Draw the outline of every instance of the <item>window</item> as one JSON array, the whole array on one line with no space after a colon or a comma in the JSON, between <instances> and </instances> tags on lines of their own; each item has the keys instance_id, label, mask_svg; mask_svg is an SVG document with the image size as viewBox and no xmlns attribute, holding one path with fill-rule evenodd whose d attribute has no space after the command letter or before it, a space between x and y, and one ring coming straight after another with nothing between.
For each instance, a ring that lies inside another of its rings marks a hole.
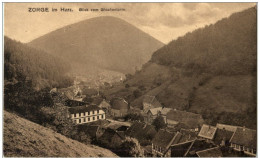
<instances>
[{"instance_id":1,"label":"window","mask_svg":"<svg viewBox=\"0 0 260 158\"><path fill-rule=\"evenodd\" d=\"M81 117L81 113L79 113L79 117Z\"/></svg>"},{"instance_id":2,"label":"window","mask_svg":"<svg viewBox=\"0 0 260 158\"><path fill-rule=\"evenodd\" d=\"M99 110L97 110L97 113L99 113Z\"/></svg>"},{"instance_id":3,"label":"window","mask_svg":"<svg viewBox=\"0 0 260 158\"><path fill-rule=\"evenodd\" d=\"M99 119L99 116L97 116L97 119Z\"/></svg>"},{"instance_id":4,"label":"window","mask_svg":"<svg viewBox=\"0 0 260 158\"><path fill-rule=\"evenodd\" d=\"M93 110L93 115L95 113Z\"/></svg>"},{"instance_id":5,"label":"window","mask_svg":"<svg viewBox=\"0 0 260 158\"><path fill-rule=\"evenodd\" d=\"M85 113L83 113L83 116L85 116Z\"/></svg>"},{"instance_id":6,"label":"window","mask_svg":"<svg viewBox=\"0 0 260 158\"><path fill-rule=\"evenodd\" d=\"M83 122L86 122L86 118L85 117Z\"/></svg>"},{"instance_id":7,"label":"window","mask_svg":"<svg viewBox=\"0 0 260 158\"><path fill-rule=\"evenodd\" d=\"M93 117L93 120L95 120L95 117Z\"/></svg>"},{"instance_id":8,"label":"window","mask_svg":"<svg viewBox=\"0 0 260 158\"><path fill-rule=\"evenodd\" d=\"M74 114L74 117L76 117L76 114Z\"/></svg>"},{"instance_id":9,"label":"window","mask_svg":"<svg viewBox=\"0 0 260 158\"><path fill-rule=\"evenodd\" d=\"M90 115L90 112L88 112L88 115Z\"/></svg>"},{"instance_id":10,"label":"window","mask_svg":"<svg viewBox=\"0 0 260 158\"><path fill-rule=\"evenodd\" d=\"M79 123L81 123L81 119L79 119Z\"/></svg>"},{"instance_id":11,"label":"window","mask_svg":"<svg viewBox=\"0 0 260 158\"><path fill-rule=\"evenodd\" d=\"M90 121L90 118L88 118L88 121Z\"/></svg>"},{"instance_id":12,"label":"window","mask_svg":"<svg viewBox=\"0 0 260 158\"><path fill-rule=\"evenodd\" d=\"M104 117L102 114L101 116L102 120Z\"/></svg>"}]
</instances>

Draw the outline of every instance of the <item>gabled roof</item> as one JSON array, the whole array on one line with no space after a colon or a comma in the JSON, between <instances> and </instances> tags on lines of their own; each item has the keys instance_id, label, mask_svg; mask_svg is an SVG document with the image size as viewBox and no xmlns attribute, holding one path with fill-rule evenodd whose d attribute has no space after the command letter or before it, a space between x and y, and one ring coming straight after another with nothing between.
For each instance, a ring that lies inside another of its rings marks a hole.
<instances>
[{"instance_id":1,"label":"gabled roof","mask_svg":"<svg viewBox=\"0 0 260 158\"><path fill-rule=\"evenodd\" d=\"M91 98L94 100L90 103L93 105L99 105L103 100L103 98L98 96L99 97L95 97Z\"/></svg>"},{"instance_id":2,"label":"gabled roof","mask_svg":"<svg viewBox=\"0 0 260 158\"><path fill-rule=\"evenodd\" d=\"M68 99L68 100L65 101L65 105L70 107L74 107L86 105L86 103L81 101L73 100Z\"/></svg>"},{"instance_id":3,"label":"gabled roof","mask_svg":"<svg viewBox=\"0 0 260 158\"><path fill-rule=\"evenodd\" d=\"M170 148L172 149L170 149L171 151L171 157L184 157L185 154L189 149L193 142L194 141L186 141L188 142L184 142L172 145Z\"/></svg>"},{"instance_id":4,"label":"gabled roof","mask_svg":"<svg viewBox=\"0 0 260 158\"><path fill-rule=\"evenodd\" d=\"M150 111L152 115L157 115L162 109L162 107L156 107L158 108L153 108L147 111L149 112Z\"/></svg>"},{"instance_id":5,"label":"gabled roof","mask_svg":"<svg viewBox=\"0 0 260 158\"><path fill-rule=\"evenodd\" d=\"M143 99L143 103L153 104L151 105L154 107L162 107L162 106L158 100L157 100L155 96L145 95Z\"/></svg>"},{"instance_id":6,"label":"gabled roof","mask_svg":"<svg viewBox=\"0 0 260 158\"><path fill-rule=\"evenodd\" d=\"M158 146L166 148L174 137L176 133L172 133L165 130L159 130L159 131L155 136L155 137L152 141L153 144Z\"/></svg>"},{"instance_id":7,"label":"gabled roof","mask_svg":"<svg viewBox=\"0 0 260 158\"><path fill-rule=\"evenodd\" d=\"M211 139L211 141L214 137L217 129L216 127L204 124L203 125L198 135L199 136L203 138Z\"/></svg>"},{"instance_id":8,"label":"gabled roof","mask_svg":"<svg viewBox=\"0 0 260 158\"><path fill-rule=\"evenodd\" d=\"M129 127L125 133L129 136L135 138L140 142L144 139L148 139L146 138L151 137L153 138L156 134L156 131L154 126L152 125L148 125L144 123L138 122L137 121L133 123L133 125Z\"/></svg>"},{"instance_id":9,"label":"gabled roof","mask_svg":"<svg viewBox=\"0 0 260 158\"><path fill-rule=\"evenodd\" d=\"M88 112L96 110L100 110L102 109L97 106L93 105L89 105L87 106L82 106L72 107L68 109L71 114L80 113Z\"/></svg>"},{"instance_id":10,"label":"gabled roof","mask_svg":"<svg viewBox=\"0 0 260 158\"><path fill-rule=\"evenodd\" d=\"M213 147L215 148L205 149L207 150L197 151L196 154L200 157L223 157L222 153L219 147Z\"/></svg>"},{"instance_id":11,"label":"gabled roof","mask_svg":"<svg viewBox=\"0 0 260 158\"><path fill-rule=\"evenodd\" d=\"M228 131L235 132L237 128L237 126L223 124L217 123L216 127L219 129L223 129Z\"/></svg>"},{"instance_id":12,"label":"gabled roof","mask_svg":"<svg viewBox=\"0 0 260 158\"><path fill-rule=\"evenodd\" d=\"M77 125L79 132L85 132L83 133L87 134L92 137L96 137L96 134L99 128L99 126L95 125L81 124L83 125L78 125L78 127Z\"/></svg>"},{"instance_id":13,"label":"gabled roof","mask_svg":"<svg viewBox=\"0 0 260 158\"><path fill-rule=\"evenodd\" d=\"M241 145L254 149L256 149L257 139L257 134L256 130L248 129L249 128L238 127L237 129L231 138L230 142L236 144Z\"/></svg>"},{"instance_id":14,"label":"gabled roof","mask_svg":"<svg viewBox=\"0 0 260 158\"><path fill-rule=\"evenodd\" d=\"M101 108L108 108L112 106L105 100L104 100L97 105Z\"/></svg>"},{"instance_id":15,"label":"gabled roof","mask_svg":"<svg viewBox=\"0 0 260 158\"><path fill-rule=\"evenodd\" d=\"M196 138L195 140L188 141L179 143L177 144L171 145L171 157L192 157L196 156L196 152L200 150L204 150L212 147L212 144L207 143L205 140L201 140Z\"/></svg>"},{"instance_id":16,"label":"gabled roof","mask_svg":"<svg viewBox=\"0 0 260 158\"><path fill-rule=\"evenodd\" d=\"M208 143L204 140L196 139L192 144L188 150L185 154L185 156L189 157L193 157L195 156L197 151L205 150L211 148L215 146L210 143Z\"/></svg>"},{"instance_id":17,"label":"gabled roof","mask_svg":"<svg viewBox=\"0 0 260 158\"><path fill-rule=\"evenodd\" d=\"M111 142L114 135L117 135L120 139L121 137L121 140L125 139L124 135L121 133L119 133L112 129L108 128L107 128L103 134L99 139L103 142L110 143Z\"/></svg>"},{"instance_id":18,"label":"gabled roof","mask_svg":"<svg viewBox=\"0 0 260 158\"><path fill-rule=\"evenodd\" d=\"M197 133L189 130L181 129L180 132L182 135L181 140L180 138L179 143L190 141L195 140L197 137Z\"/></svg>"},{"instance_id":19,"label":"gabled roof","mask_svg":"<svg viewBox=\"0 0 260 158\"><path fill-rule=\"evenodd\" d=\"M201 115L199 114L192 113L190 112L182 111L174 109L175 110L171 110L167 113L166 118L168 120L172 120L178 122L184 123L185 124L191 128L196 128L202 124L203 124L204 120L203 120Z\"/></svg>"},{"instance_id":20,"label":"gabled roof","mask_svg":"<svg viewBox=\"0 0 260 158\"><path fill-rule=\"evenodd\" d=\"M125 110L125 109L129 110L129 106L127 102L122 98L114 98L109 102L111 103L111 107L112 109L121 110Z\"/></svg>"},{"instance_id":21,"label":"gabled roof","mask_svg":"<svg viewBox=\"0 0 260 158\"><path fill-rule=\"evenodd\" d=\"M171 108L162 108L161 113L163 115L168 115L166 114L172 110L174 109Z\"/></svg>"},{"instance_id":22,"label":"gabled roof","mask_svg":"<svg viewBox=\"0 0 260 158\"><path fill-rule=\"evenodd\" d=\"M217 129L216 133L215 134L214 143L217 145L221 144L222 140L227 141L229 142L234 132L222 129Z\"/></svg>"}]
</instances>

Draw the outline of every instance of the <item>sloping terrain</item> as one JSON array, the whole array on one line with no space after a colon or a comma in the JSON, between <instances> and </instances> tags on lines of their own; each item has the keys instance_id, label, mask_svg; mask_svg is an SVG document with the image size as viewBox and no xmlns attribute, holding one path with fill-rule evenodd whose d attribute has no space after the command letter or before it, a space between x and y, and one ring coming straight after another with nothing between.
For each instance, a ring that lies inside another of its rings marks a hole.
<instances>
[{"instance_id":1,"label":"sloping terrain","mask_svg":"<svg viewBox=\"0 0 260 158\"><path fill-rule=\"evenodd\" d=\"M77 71L80 69L89 73L97 70L96 67L116 71L123 73L134 73L136 68L139 68L150 59L153 52L163 46L163 44L149 35L140 30L134 26L123 20L118 18L107 16L102 16L90 19L89 19L73 24L64 27L49 33L30 42L29 45L46 51L61 57L71 63L74 69L73 71Z\"/></svg>"},{"instance_id":2,"label":"sloping terrain","mask_svg":"<svg viewBox=\"0 0 260 158\"><path fill-rule=\"evenodd\" d=\"M128 89L138 88L142 95L151 95L155 95L160 102L167 107L190 111L201 114L208 123L212 124L219 122L249 127L256 128L256 92L257 38L257 31L256 8L254 7L240 12L236 13L213 24L196 30L171 42L154 53L151 60L139 71L124 82ZM131 106L140 106L143 96L131 100ZM114 90L113 94L121 95ZM121 88L118 92L124 91Z\"/></svg>"},{"instance_id":3,"label":"sloping terrain","mask_svg":"<svg viewBox=\"0 0 260 158\"><path fill-rule=\"evenodd\" d=\"M18 42L9 38L5 36L4 39L4 77L5 81L16 83L18 81L23 80L32 80L33 87L39 90L40 89L48 87L64 87L68 86L72 83L71 78L66 75L69 71L70 65L55 55L51 55L41 50L36 49L28 46L28 45ZM21 76L27 77L25 79ZM9 82L4 82L7 83Z\"/></svg>"},{"instance_id":4,"label":"sloping terrain","mask_svg":"<svg viewBox=\"0 0 260 158\"><path fill-rule=\"evenodd\" d=\"M116 155L109 150L92 145L86 145L74 140L70 139L47 128L43 127L39 125L17 116L17 115L4 111L4 143L3 148L4 152L4 156L13 157L105 157L116 157Z\"/></svg>"}]
</instances>

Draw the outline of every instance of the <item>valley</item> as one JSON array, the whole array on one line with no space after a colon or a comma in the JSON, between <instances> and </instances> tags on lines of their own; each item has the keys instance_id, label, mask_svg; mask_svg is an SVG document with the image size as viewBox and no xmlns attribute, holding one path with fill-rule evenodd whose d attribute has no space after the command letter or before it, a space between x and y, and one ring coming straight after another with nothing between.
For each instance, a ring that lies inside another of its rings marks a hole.
<instances>
[{"instance_id":1,"label":"valley","mask_svg":"<svg viewBox=\"0 0 260 158\"><path fill-rule=\"evenodd\" d=\"M4 156L11 156L37 157L41 156L74 157L187 157L235 157L256 156L257 102L257 11L256 7L252 7L233 14L214 23L195 30L164 45L163 43L124 20L116 17L108 16L99 16L68 25L37 38L28 43L22 43L5 36L4 43Z\"/></svg>"}]
</instances>

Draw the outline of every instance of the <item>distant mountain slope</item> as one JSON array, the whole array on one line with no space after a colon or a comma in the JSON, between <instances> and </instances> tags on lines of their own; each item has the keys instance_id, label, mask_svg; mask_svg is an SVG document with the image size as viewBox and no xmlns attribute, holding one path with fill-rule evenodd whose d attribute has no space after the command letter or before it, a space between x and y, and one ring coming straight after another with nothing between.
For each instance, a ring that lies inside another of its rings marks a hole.
<instances>
[{"instance_id":1,"label":"distant mountain slope","mask_svg":"<svg viewBox=\"0 0 260 158\"><path fill-rule=\"evenodd\" d=\"M257 32L256 10L254 7L249 9L232 15L228 18L223 19L214 24L194 31L171 42L154 53L151 61L162 65L175 66L173 67L183 68L186 70L201 73L222 74L226 75L247 74L254 72L256 67L257 35L256 30Z\"/></svg>"},{"instance_id":2,"label":"distant mountain slope","mask_svg":"<svg viewBox=\"0 0 260 158\"><path fill-rule=\"evenodd\" d=\"M103 16L85 20L59 29L49 33L30 42L29 45L46 51L64 58L78 69L80 68L85 69L91 72L96 67L104 68L110 70L118 71L124 73L133 73L136 67L140 68L142 64L146 63L150 59L153 52L163 46L163 44L149 35L123 20L118 18L107 16Z\"/></svg>"},{"instance_id":3,"label":"distant mountain slope","mask_svg":"<svg viewBox=\"0 0 260 158\"><path fill-rule=\"evenodd\" d=\"M86 145L76 141L68 138L49 129L29 121L11 113L4 111L4 142L3 149L5 157L105 157L116 157L116 155L109 150L92 145Z\"/></svg>"},{"instance_id":4,"label":"distant mountain slope","mask_svg":"<svg viewBox=\"0 0 260 158\"><path fill-rule=\"evenodd\" d=\"M4 77L5 81L13 82L14 83L18 81L25 80L24 77L26 77L26 80L32 80L34 88L39 89L47 87L62 87L70 85L72 81L70 79L66 74L70 68L69 64L64 62L63 60L59 58L37 49L30 47L25 44L15 41L7 37L4 37Z\"/></svg>"},{"instance_id":5,"label":"distant mountain slope","mask_svg":"<svg viewBox=\"0 0 260 158\"><path fill-rule=\"evenodd\" d=\"M223 19L212 25L194 31L169 43L169 44L161 48L152 55L152 59L139 71L124 82L125 86L115 92L116 87L106 92L105 94L112 94L119 97L123 93L127 97L132 106L140 107L142 103L141 97L138 98L128 97L133 95L133 90L139 89L142 95L155 95L159 101L167 107L190 111L202 114L205 119L209 123L213 124L217 122L256 128L256 89L257 42L257 27L256 8L255 7L233 14L228 18Z\"/></svg>"}]
</instances>

